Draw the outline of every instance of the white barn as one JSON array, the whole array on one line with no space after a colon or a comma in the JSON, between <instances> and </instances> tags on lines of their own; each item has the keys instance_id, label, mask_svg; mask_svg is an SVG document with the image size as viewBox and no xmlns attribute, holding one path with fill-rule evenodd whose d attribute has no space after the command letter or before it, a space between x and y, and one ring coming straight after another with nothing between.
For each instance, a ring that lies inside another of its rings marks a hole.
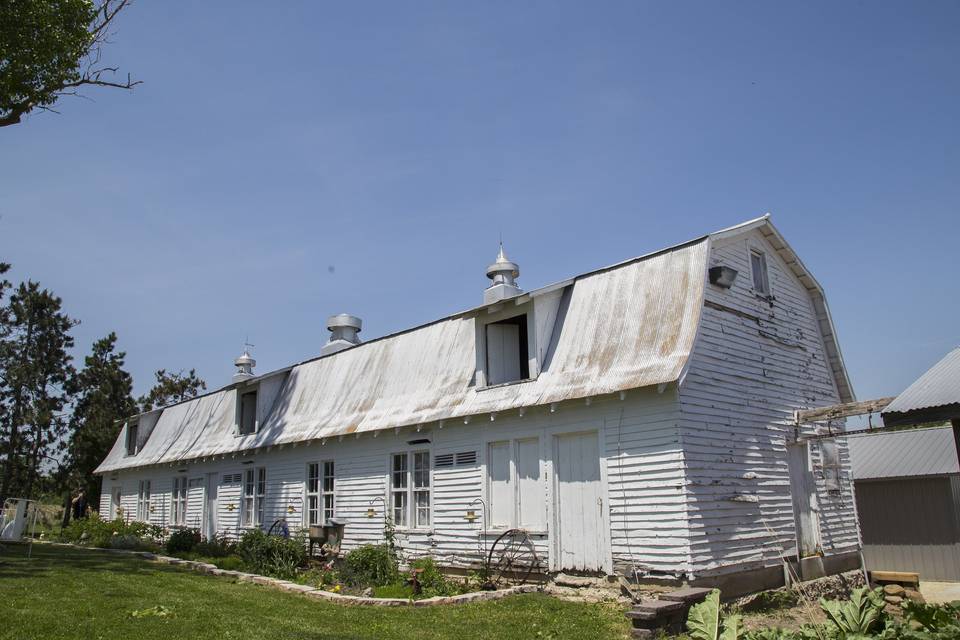
<instances>
[{"instance_id":1,"label":"white barn","mask_svg":"<svg viewBox=\"0 0 960 640\"><path fill-rule=\"evenodd\" d=\"M190 526L231 535L284 518L294 526L320 523L333 516L346 521L345 548L381 541L385 508L395 520L405 549L412 554L430 554L449 567L476 565L478 541L514 527L529 531L550 571L571 570L720 585L738 592L784 583L783 560L805 555L805 571L832 572L857 566L859 546L846 448L842 440L825 465L817 441L794 443L797 436L825 426L794 428L794 410L854 400L822 289L766 217L525 293L515 284L518 268L501 254L487 272L493 281L479 307L385 337L359 342L360 319L344 315L331 318L332 336L320 356L275 372L254 376L248 353L238 359L234 383L206 395L130 418L97 473L103 476L101 514L112 517L120 513L165 526Z\"/></svg>"}]
</instances>

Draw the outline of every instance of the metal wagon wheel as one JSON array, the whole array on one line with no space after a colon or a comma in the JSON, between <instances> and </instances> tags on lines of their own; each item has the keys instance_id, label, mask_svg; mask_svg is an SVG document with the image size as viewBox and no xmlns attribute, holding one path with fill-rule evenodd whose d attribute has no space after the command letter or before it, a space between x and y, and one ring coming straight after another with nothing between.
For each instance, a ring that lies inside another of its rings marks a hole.
<instances>
[{"instance_id":1,"label":"metal wagon wheel","mask_svg":"<svg viewBox=\"0 0 960 640\"><path fill-rule=\"evenodd\" d=\"M539 571L540 567L540 561L533 544L527 532L522 529L510 529L499 536L490 548L487 560L487 565L489 572L489 582L497 587L504 580L516 581L520 584L526 583L535 569Z\"/></svg>"}]
</instances>

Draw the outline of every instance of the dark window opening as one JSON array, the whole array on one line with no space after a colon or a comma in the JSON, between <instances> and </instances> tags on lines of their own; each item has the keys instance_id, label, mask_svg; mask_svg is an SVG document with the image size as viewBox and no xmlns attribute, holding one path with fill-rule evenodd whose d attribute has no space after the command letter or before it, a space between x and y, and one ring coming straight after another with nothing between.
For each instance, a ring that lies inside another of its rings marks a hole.
<instances>
[{"instance_id":1,"label":"dark window opening","mask_svg":"<svg viewBox=\"0 0 960 640\"><path fill-rule=\"evenodd\" d=\"M765 254L755 250L751 252L751 265L754 291L758 294L763 295L770 295L770 288L767 270L767 266Z\"/></svg>"},{"instance_id":2,"label":"dark window opening","mask_svg":"<svg viewBox=\"0 0 960 640\"><path fill-rule=\"evenodd\" d=\"M256 426L257 392L253 392L242 393L240 403L240 412L239 433L243 435L255 433Z\"/></svg>"},{"instance_id":3,"label":"dark window opening","mask_svg":"<svg viewBox=\"0 0 960 640\"><path fill-rule=\"evenodd\" d=\"M486 325L486 360L487 384L492 385L528 379L529 375L527 325L527 318L525 314Z\"/></svg>"},{"instance_id":4,"label":"dark window opening","mask_svg":"<svg viewBox=\"0 0 960 640\"><path fill-rule=\"evenodd\" d=\"M138 423L128 424L126 436L126 451L128 456L133 456L137 454Z\"/></svg>"}]
</instances>

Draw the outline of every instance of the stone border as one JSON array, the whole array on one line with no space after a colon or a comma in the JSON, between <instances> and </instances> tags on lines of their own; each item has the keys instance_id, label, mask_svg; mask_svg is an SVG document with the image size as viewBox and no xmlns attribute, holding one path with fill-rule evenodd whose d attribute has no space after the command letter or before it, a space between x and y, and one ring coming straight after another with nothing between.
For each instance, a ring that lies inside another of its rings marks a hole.
<instances>
[{"instance_id":1,"label":"stone border","mask_svg":"<svg viewBox=\"0 0 960 640\"><path fill-rule=\"evenodd\" d=\"M498 600L512 595L542 591L539 585L521 585L495 591L481 591L452 596L437 596L420 600L389 598L378 598L340 594L322 590L306 585L255 574L221 569L212 564L181 559L149 552L84 546L69 543L41 542L43 544L135 556L154 562L183 567L211 575L233 578L237 581L273 587L284 591L300 593L310 597L344 605L381 606L393 607L402 606L424 607L429 606L461 604L473 602Z\"/></svg>"}]
</instances>

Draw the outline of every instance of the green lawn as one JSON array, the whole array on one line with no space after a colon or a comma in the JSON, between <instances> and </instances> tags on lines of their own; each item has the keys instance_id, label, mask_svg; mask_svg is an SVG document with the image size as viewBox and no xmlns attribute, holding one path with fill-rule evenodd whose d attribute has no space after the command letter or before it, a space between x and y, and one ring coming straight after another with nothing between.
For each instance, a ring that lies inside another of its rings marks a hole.
<instances>
[{"instance_id":1,"label":"green lawn","mask_svg":"<svg viewBox=\"0 0 960 640\"><path fill-rule=\"evenodd\" d=\"M26 558L26 546L7 544L0 551L0 640L17 640L71 638L90 640L158 638L165 640L188 639L366 639L411 638L467 640L477 638L626 638L630 626L618 607L565 602L537 594L514 596L500 601L452 606L419 608L347 607L265 587L201 574L132 557L85 550L35 544L31 561ZM171 611L170 617L134 617L132 612L162 605Z\"/></svg>"}]
</instances>

